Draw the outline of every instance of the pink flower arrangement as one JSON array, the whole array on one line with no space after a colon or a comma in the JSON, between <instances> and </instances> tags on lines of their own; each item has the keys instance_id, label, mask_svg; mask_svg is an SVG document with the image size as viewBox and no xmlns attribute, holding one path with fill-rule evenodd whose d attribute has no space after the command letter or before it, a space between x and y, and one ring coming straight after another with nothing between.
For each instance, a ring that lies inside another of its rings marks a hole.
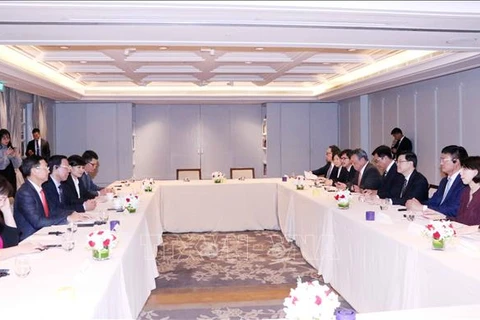
<instances>
[{"instance_id":1,"label":"pink flower arrangement","mask_svg":"<svg viewBox=\"0 0 480 320\"><path fill-rule=\"evenodd\" d=\"M98 230L100 231L91 232L88 236L88 244L91 249L96 250L107 249L116 245L117 237L113 233L108 230Z\"/></svg>"}]
</instances>

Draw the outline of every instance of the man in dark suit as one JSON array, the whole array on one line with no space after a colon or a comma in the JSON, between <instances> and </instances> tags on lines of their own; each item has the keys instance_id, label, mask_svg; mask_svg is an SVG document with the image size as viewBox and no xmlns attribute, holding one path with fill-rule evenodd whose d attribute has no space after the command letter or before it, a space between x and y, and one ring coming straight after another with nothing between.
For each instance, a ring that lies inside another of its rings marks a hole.
<instances>
[{"instance_id":1,"label":"man in dark suit","mask_svg":"<svg viewBox=\"0 0 480 320\"><path fill-rule=\"evenodd\" d=\"M326 152L325 157L327 163L322 167L318 169L312 171L313 174L317 176L323 176L329 180L335 167L333 163L333 158L335 154L339 154L340 153L340 149L336 145L332 145L327 148Z\"/></svg>"},{"instance_id":2,"label":"man in dark suit","mask_svg":"<svg viewBox=\"0 0 480 320\"><path fill-rule=\"evenodd\" d=\"M459 208L461 195L465 187L461 179L460 174L462 162L468 157L467 151L462 146L450 145L442 148L440 159L440 167L442 172L447 175L441 180L437 190L430 199L422 203L416 199L407 200L406 205L409 210L418 211L423 211L430 209L441 213L451 217L455 217Z\"/></svg>"},{"instance_id":3,"label":"man in dark suit","mask_svg":"<svg viewBox=\"0 0 480 320\"><path fill-rule=\"evenodd\" d=\"M401 190L399 197L392 198L392 203L394 204L405 205L406 201L410 199L416 198L420 201L424 201L428 199L428 189L429 187L427 179L419 172L416 169L417 162L417 158L415 154L411 152L403 153L398 155L397 164L397 168L398 172L404 176L404 183Z\"/></svg>"},{"instance_id":4,"label":"man in dark suit","mask_svg":"<svg viewBox=\"0 0 480 320\"><path fill-rule=\"evenodd\" d=\"M41 185L46 194L48 203L53 207L72 211L82 212L94 210L96 206L96 202L93 200L89 200L84 202L68 203L65 196L66 192L63 182L69 177L71 169L66 156L62 155L53 155L48 162L49 170L51 173L48 180Z\"/></svg>"},{"instance_id":5,"label":"man in dark suit","mask_svg":"<svg viewBox=\"0 0 480 320\"><path fill-rule=\"evenodd\" d=\"M49 206L46 196L41 186L44 182L48 180L49 170L46 162L41 156L33 155L23 160L21 168L22 172L26 178L25 182L19 189L15 198L14 207L14 216L17 227L20 233L20 240L25 239L40 229L51 225L62 224L72 221L81 221L85 219L83 216L76 212L61 210L53 206Z\"/></svg>"},{"instance_id":6,"label":"man in dark suit","mask_svg":"<svg viewBox=\"0 0 480 320\"><path fill-rule=\"evenodd\" d=\"M90 196L87 198L93 198L99 195L104 195L107 193L113 191L109 188L104 188L97 185L93 182L91 175L94 175L98 169L99 163L99 158L96 152L92 150L86 150L82 156L85 162L85 173L82 175L81 180L86 188Z\"/></svg>"},{"instance_id":7,"label":"man in dark suit","mask_svg":"<svg viewBox=\"0 0 480 320\"><path fill-rule=\"evenodd\" d=\"M28 156L35 155L33 154L43 157L47 162L50 157L50 149L49 144L47 140L41 138L40 131L37 127L32 130L32 134L34 139L28 142L26 150L26 155Z\"/></svg>"},{"instance_id":8,"label":"man in dark suit","mask_svg":"<svg viewBox=\"0 0 480 320\"><path fill-rule=\"evenodd\" d=\"M345 149L340 152L341 168L340 174L337 181L341 183L348 184L348 183L352 184L356 174L356 171L353 167L351 163L350 158L353 152L351 149ZM337 183L334 184L337 185Z\"/></svg>"},{"instance_id":9,"label":"man in dark suit","mask_svg":"<svg viewBox=\"0 0 480 320\"><path fill-rule=\"evenodd\" d=\"M407 152L411 152L413 151L412 142L408 138L404 136L402 130L399 128L396 128L392 129L391 134L394 138L395 143L394 144L391 149L394 159L397 159L399 154Z\"/></svg>"},{"instance_id":10,"label":"man in dark suit","mask_svg":"<svg viewBox=\"0 0 480 320\"><path fill-rule=\"evenodd\" d=\"M367 189L370 190L378 190L381 184L381 178L379 172L376 167L369 162L368 156L366 152L362 149L355 149L352 153L350 160L354 168L357 172L355 177L352 182L347 184L337 183L337 187L341 189L348 188L355 192L362 192Z\"/></svg>"},{"instance_id":11,"label":"man in dark suit","mask_svg":"<svg viewBox=\"0 0 480 320\"><path fill-rule=\"evenodd\" d=\"M377 191L372 190L370 193L373 194L377 194L380 198L384 199L386 198L390 199L399 197L401 190L403 185L404 179L403 175L397 171L397 166L393 158L390 147L385 145L381 145L375 149L372 153L373 157L373 161L382 176L381 185Z\"/></svg>"}]
</instances>

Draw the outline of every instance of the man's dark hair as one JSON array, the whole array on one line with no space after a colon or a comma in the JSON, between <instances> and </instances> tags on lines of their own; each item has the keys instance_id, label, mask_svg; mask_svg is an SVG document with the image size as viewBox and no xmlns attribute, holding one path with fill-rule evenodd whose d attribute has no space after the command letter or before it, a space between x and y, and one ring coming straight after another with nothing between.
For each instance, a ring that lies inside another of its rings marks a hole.
<instances>
[{"instance_id":1,"label":"man's dark hair","mask_svg":"<svg viewBox=\"0 0 480 320\"><path fill-rule=\"evenodd\" d=\"M86 163L92 162L90 161L93 159L99 160L97 159L99 158L97 154L97 153L92 150L86 150L82 155L82 156Z\"/></svg>"},{"instance_id":2,"label":"man's dark hair","mask_svg":"<svg viewBox=\"0 0 480 320\"><path fill-rule=\"evenodd\" d=\"M68 158L69 165L73 167L78 166L85 166L87 162L86 163L85 158L75 154L76 155L72 155L69 157Z\"/></svg>"},{"instance_id":3,"label":"man's dark hair","mask_svg":"<svg viewBox=\"0 0 480 320\"><path fill-rule=\"evenodd\" d=\"M31 155L23 160L20 169L20 170L25 178L31 175L31 169L36 167L40 165L40 160L46 160L42 157L37 155Z\"/></svg>"},{"instance_id":4,"label":"man's dark hair","mask_svg":"<svg viewBox=\"0 0 480 320\"><path fill-rule=\"evenodd\" d=\"M64 155L54 155L50 157L48 161L48 166L51 174L53 171L53 170L60 166L63 159L67 159L68 158Z\"/></svg>"},{"instance_id":5,"label":"man's dark hair","mask_svg":"<svg viewBox=\"0 0 480 320\"><path fill-rule=\"evenodd\" d=\"M32 130L32 134L39 133L40 135L40 131L39 128L35 128Z\"/></svg>"},{"instance_id":6,"label":"man's dark hair","mask_svg":"<svg viewBox=\"0 0 480 320\"><path fill-rule=\"evenodd\" d=\"M350 158L353 152L351 149L345 149L341 151L340 156L340 157L344 155L345 155L349 158Z\"/></svg>"},{"instance_id":7,"label":"man's dark hair","mask_svg":"<svg viewBox=\"0 0 480 320\"><path fill-rule=\"evenodd\" d=\"M387 157L390 159L393 159L392 153L390 147L389 147L385 145L380 145L382 146L378 146L371 154L373 157L376 153L377 156L382 158L386 156Z\"/></svg>"},{"instance_id":8,"label":"man's dark hair","mask_svg":"<svg viewBox=\"0 0 480 320\"><path fill-rule=\"evenodd\" d=\"M450 145L445 147L444 147L441 152L443 154L450 154L452 157L452 161L454 162L459 159L461 165L466 158L468 158L468 154L465 148L461 146L454 145Z\"/></svg>"},{"instance_id":9,"label":"man's dark hair","mask_svg":"<svg viewBox=\"0 0 480 320\"><path fill-rule=\"evenodd\" d=\"M402 152L402 153L398 155L397 160L399 156L404 155L406 161L412 161L413 163L414 168L416 168L417 164L417 157L415 153L411 152Z\"/></svg>"},{"instance_id":10,"label":"man's dark hair","mask_svg":"<svg viewBox=\"0 0 480 320\"><path fill-rule=\"evenodd\" d=\"M401 129L397 127L396 126L393 130L392 128L391 135L397 134L399 134L403 135L403 133Z\"/></svg>"}]
</instances>

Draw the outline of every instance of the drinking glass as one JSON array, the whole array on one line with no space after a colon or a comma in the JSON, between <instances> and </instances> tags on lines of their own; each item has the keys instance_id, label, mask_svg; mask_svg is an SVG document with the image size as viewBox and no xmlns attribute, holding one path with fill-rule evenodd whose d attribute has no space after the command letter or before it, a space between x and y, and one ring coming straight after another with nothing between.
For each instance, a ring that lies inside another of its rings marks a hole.
<instances>
[{"instance_id":1,"label":"drinking glass","mask_svg":"<svg viewBox=\"0 0 480 320\"><path fill-rule=\"evenodd\" d=\"M18 277L23 278L27 277L30 274L31 270L29 259L27 256L18 256L15 260L14 265L14 269L15 273Z\"/></svg>"},{"instance_id":2,"label":"drinking glass","mask_svg":"<svg viewBox=\"0 0 480 320\"><path fill-rule=\"evenodd\" d=\"M380 209L383 211L388 211L391 201L389 198L385 198L387 199L381 199L380 202Z\"/></svg>"},{"instance_id":3,"label":"drinking glass","mask_svg":"<svg viewBox=\"0 0 480 320\"><path fill-rule=\"evenodd\" d=\"M72 221L72 222L69 223L67 228L67 232L75 233L77 230L77 225L76 223Z\"/></svg>"},{"instance_id":4,"label":"drinking glass","mask_svg":"<svg viewBox=\"0 0 480 320\"><path fill-rule=\"evenodd\" d=\"M99 218L101 222L107 222L109 218L109 214L108 211L101 211L99 215Z\"/></svg>"},{"instance_id":5,"label":"drinking glass","mask_svg":"<svg viewBox=\"0 0 480 320\"><path fill-rule=\"evenodd\" d=\"M62 238L62 247L65 251L69 252L73 250L75 246L75 243L74 236L73 232L65 232Z\"/></svg>"}]
</instances>

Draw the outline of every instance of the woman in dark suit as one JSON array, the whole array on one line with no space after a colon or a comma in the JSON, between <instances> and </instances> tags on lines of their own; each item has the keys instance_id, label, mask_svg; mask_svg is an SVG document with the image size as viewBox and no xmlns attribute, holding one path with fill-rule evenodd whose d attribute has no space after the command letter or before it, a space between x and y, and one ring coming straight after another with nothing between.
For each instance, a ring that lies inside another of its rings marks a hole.
<instances>
[{"instance_id":1,"label":"woman in dark suit","mask_svg":"<svg viewBox=\"0 0 480 320\"><path fill-rule=\"evenodd\" d=\"M84 168L86 163L84 159L79 155L73 155L68 158L69 165L71 166L71 171L66 181L62 182L63 188L64 193L63 194L66 206L67 205L83 204L87 200L95 198L94 196L89 194L82 181L80 177L84 174L85 170Z\"/></svg>"},{"instance_id":2,"label":"woman in dark suit","mask_svg":"<svg viewBox=\"0 0 480 320\"><path fill-rule=\"evenodd\" d=\"M17 148L13 148L11 143L11 139L10 132L5 129L0 129L0 175L5 177L12 186L9 196L14 197L17 189L16 176L15 169L20 167L22 160L19 152Z\"/></svg>"}]
</instances>

